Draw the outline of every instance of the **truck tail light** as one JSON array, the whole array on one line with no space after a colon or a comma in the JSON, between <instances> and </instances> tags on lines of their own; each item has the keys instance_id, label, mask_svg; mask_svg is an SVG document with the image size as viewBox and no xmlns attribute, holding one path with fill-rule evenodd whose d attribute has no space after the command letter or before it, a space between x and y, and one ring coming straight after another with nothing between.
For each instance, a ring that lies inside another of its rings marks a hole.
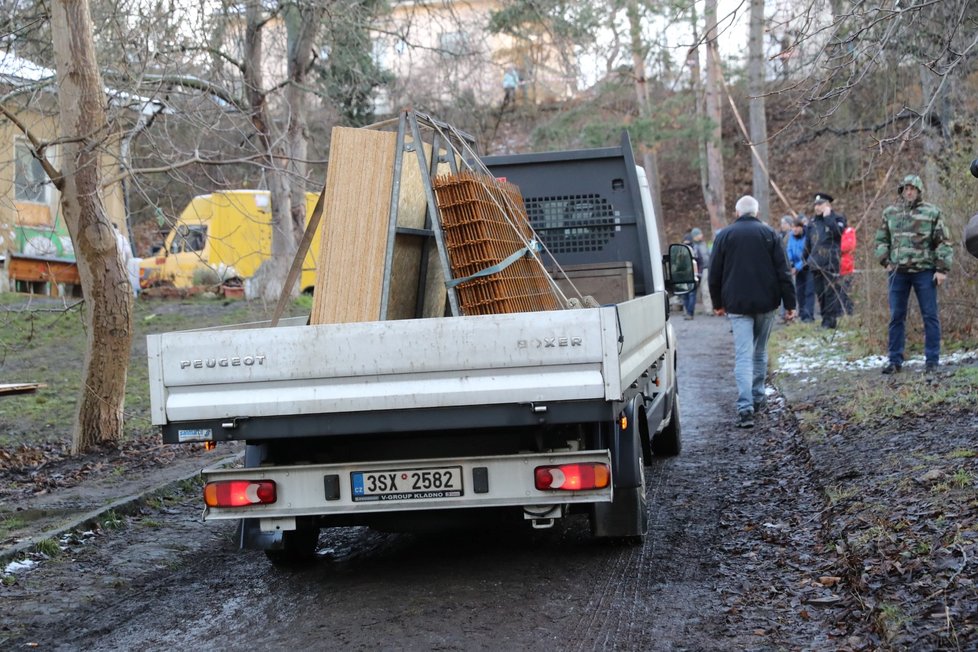
<instances>
[{"instance_id":1,"label":"truck tail light","mask_svg":"<svg viewBox=\"0 0 978 652\"><path fill-rule=\"evenodd\" d=\"M277 501L275 481L265 480L258 481L232 480L230 481L220 481L207 483L204 488L204 496L205 504L209 507L239 507L260 504L269 504Z\"/></svg>"},{"instance_id":2,"label":"truck tail light","mask_svg":"<svg viewBox=\"0 0 978 652\"><path fill-rule=\"evenodd\" d=\"M535 485L538 490L559 490L574 491L600 489L608 487L610 482L610 471L607 464L599 463L581 463L555 466L543 466L535 468Z\"/></svg>"}]
</instances>

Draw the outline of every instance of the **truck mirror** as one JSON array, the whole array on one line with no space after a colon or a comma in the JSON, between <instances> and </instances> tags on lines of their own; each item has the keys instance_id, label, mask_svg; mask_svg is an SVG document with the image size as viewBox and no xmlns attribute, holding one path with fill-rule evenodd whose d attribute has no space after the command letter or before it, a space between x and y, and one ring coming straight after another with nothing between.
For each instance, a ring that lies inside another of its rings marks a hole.
<instances>
[{"instance_id":1,"label":"truck mirror","mask_svg":"<svg viewBox=\"0 0 978 652\"><path fill-rule=\"evenodd\" d=\"M669 248L669 254L665 257L666 283L668 291L674 294L684 294L694 291L697 285L692 248L687 245L683 244L671 244Z\"/></svg>"}]
</instances>

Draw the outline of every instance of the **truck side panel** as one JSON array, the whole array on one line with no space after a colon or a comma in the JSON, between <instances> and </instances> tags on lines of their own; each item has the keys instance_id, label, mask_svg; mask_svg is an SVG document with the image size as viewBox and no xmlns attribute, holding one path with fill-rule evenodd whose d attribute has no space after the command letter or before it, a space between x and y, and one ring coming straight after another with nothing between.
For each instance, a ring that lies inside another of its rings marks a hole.
<instances>
[{"instance_id":1,"label":"truck side panel","mask_svg":"<svg viewBox=\"0 0 978 652\"><path fill-rule=\"evenodd\" d=\"M551 401L620 400L624 390L664 351L662 297L652 296L605 308L444 319L412 320L293 327L195 331L148 336L153 423L237 417L257 417ZM619 363L619 332L623 334L621 359Z\"/></svg>"}]
</instances>

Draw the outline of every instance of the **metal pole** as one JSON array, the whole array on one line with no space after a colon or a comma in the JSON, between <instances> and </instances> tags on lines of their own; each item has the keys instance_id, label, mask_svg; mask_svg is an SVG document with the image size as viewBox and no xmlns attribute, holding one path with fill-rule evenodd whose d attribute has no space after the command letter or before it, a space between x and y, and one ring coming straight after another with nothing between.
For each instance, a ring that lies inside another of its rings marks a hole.
<instances>
[{"instance_id":1,"label":"metal pole","mask_svg":"<svg viewBox=\"0 0 978 652\"><path fill-rule=\"evenodd\" d=\"M427 200L428 210L426 221L430 219L431 225L437 245L439 257L446 286L448 299L452 315L457 316L461 315L456 290L452 287L448 287L450 281L453 280L451 268L445 244L431 177L425 158L417 115L413 111L408 114L420 170Z\"/></svg>"},{"instance_id":2,"label":"metal pole","mask_svg":"<svg viewBox=\"0 0 978 652\"><path fill-rule=\"evenodd\" d=\"M386 248L379 320L387 320L388 314L392 277L393 254L396 236L401 177L401 172L403 164L403 153L407 147L405 143L406 127L406 112L402 112L399 119L390 203L387 244Z\"/></svg>"}]
</instances>

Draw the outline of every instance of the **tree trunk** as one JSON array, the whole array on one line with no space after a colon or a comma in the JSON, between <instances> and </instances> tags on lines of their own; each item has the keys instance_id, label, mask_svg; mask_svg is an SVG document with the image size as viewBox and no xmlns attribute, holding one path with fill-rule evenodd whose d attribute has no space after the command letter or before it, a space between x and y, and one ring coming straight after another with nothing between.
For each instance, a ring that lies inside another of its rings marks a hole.
<instances>
[{"instance_id":1,"label":"tree trunk","mask_svg":"<svg viewBox=\"0 0 978 652\"><path fill-rule=\"evenodd\" d=\"M128 364L131 349L133 295L127 272L118 249L115 231L106 214L101 196L100 155L108 138L104 91L94 50L93 29L87 0L54 0L51 6L51 31L57 71L62 145L61 207L74 247L85 303L85 322L88 338L82 373L82 388L73 425L72 453L84 452L99 444L119 442L123 433L123 411Z\"/></svg>"},{"instance_id":2,"label":"tree trunk","mask_svg":"<svg viewBox=\"0 0 978 652\"><path fill-rule=\"evenodd\" d=\"M276 149L263 81L262 67L264 63L262 37L263 26L262 3L257 0L251 0L246 7L246 22L243 70L245 87L251 109L251 119L266 167L266 178L270 195L272 236L271 255L268 260L264 261L251 279L251 295L269 302L276 302L281 295L292 258L296 250L297 239L293 226L289 185L280 159L286 160L288 155L277 156Z\"/></svg>"},{"instance_id":3,"label":"tree trunk","mask_svg":"<svg viewBox=\"0 0 978 652\"><path fill-rule=\"evenodd\" d=\"M751 156L753 172L753 193L759 204L759 219L771 222L770 207L770 188L768 175L764 170L769 170L765 104L765 78L764 35L764 0L751 0L748 69L748 83L750 99L749 108L749 118L750 138L756 154Z\"/></svg>"},{"instance_id":4,"label":"tree trunk","mask_svg":"<svg viewBox=\"0 0 978 652\"><path fill-rule=\"evenodd\" d=\"M709 177L707 161L707 141L705 127L708 123L706 116L706 110L703 80L699 57L700 51L699 44L698 17L694 3L690 8L690 18L693 35L693 42L698 44L688 51L686 63L690 71L690 88L698 124L703 125L702 129L697 129L696 136L701 187L705 204L709 215L711 214L711 207ZM711 218L711 228L713 222Z\"/></svg>"},{"instance_id":5,"label":"tree trunk","mask_svg":"<svg viewBox=\"0 0 978 652\"><path fill-rule=\"evenodd\" d=\"M651 113L648 85L645 70L645 53L647 49L642 41L639 9L636 0L629 0L627 7L627 15L629 20L630 30L631 52L632 56L637 100L639 108L640 117L648 123ZM657 231L660 235L660 247L664 244L661 240L662 236L665 232L664 225L664 218L661 200L661 184L655 149L644 142L639 142L639 148L643 161L643 167L648 178L657 227Z\"/></svg>"},{"instance_id":6,"label":"tree trunk","mask_svg":"<svg viewBox=\"0 0 978 652\"><path fill-rule=\"evenodd\" d=\"M296 247L301 239L306 224L306 203L305 196L308 152L306 99L306 77L311 66L314 40L322 20L322 10L314 6L290 5L286 12L286 19L288 42L288 76L291 83L286 93L289 116L286 144L289 150L288 167L291 196L291 217Z\"/></svg>"},{"instance_id":7,"label":"tree trunk","mask_svg":"<svg viewBox=\"0 0 978 652\"><path fill-rule=\"evenodd\" d=\"M718 34L717 25L717 0L706 0L705 9L706 63L706 75L704 91L705 115L711 126L706 142L707 187L704 193L712 230L713 236L728 223L725 205L724 171L722 145L721 76L720 61L717 43Z\"/></svg>"}]
</instances>

